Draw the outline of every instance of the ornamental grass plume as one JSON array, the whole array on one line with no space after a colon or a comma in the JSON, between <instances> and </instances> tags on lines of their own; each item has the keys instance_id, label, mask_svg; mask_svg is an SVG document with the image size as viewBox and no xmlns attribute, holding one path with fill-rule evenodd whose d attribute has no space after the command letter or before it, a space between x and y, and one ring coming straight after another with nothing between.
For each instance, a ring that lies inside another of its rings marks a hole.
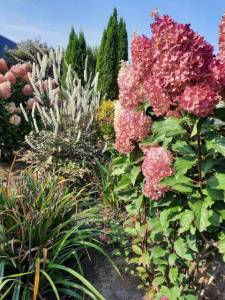
<instances>
[{"instance_id":1,"label":"ornamental grass plume","mask_svg":"<svg viewBox=\"0 0 225 300\"><path fill-rule=\"evenodd\" d=\"M168 176L171 176L173 173L172 163L173 161L173 157L170 151L166 150L162 147L158 146L151 146L143 149L144 153L144 160L142 166L142 172L146 179L146 182L144 188L144 194L154 200L158 200L164 196L167 191L169 191L169 188L160 184L160 181Z\"/></svg>"},{"instance_id":2,"label":"ornamental grass plume","mask_svg":"<svg viewBox=\"0 0 225 300\"><path fill-rule=\"evenodd\" d=\"M4 81L6 82L0 83L0 98L6 99L10 98L12 94L11 87L11 83L8 81Z\"/></svg>"},{"instance_id":3,"label":"ornamental grass plume","mask_svg":"<svg viewBox=\"0 0 225 300\"><path fill-rule=\"evenodd\" d=\"M152 119L143 112L140 112L130 111L122 108L120 111L119 116L116 116L117 119L115 128L116 134L116 141L115 146L117 150L121 153L131 153L135 146L134 143L141 140L148 135L152 123Z\"/></svg>"}]
</instances>

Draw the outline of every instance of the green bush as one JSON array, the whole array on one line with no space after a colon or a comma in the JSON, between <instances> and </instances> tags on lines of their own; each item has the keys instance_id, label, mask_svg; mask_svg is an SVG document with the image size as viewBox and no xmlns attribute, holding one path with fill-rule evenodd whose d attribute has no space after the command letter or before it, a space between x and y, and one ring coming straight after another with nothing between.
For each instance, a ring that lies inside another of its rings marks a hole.
<instances>
[{"instance_id":1,"label":"green bush","mask_svg":"<svg viewBox=\"0 0 225 300\"><path fill-rule=\"evenodd\" d=\"M34 299L43 298L50 299L53 295L55 299L62 299L66 294L76 299L82 299L86 293L91 299L104 299L96 289L85 279L82 264L82 259L88 256L88 248L105 254L97 240L100 231L96 225L100 219L92 198L92 189L89 185L89 192L84 192L85 188L71 193L64 187L65 182L55 177L51 176L42 181L29 174L25 174L18 182L16 189L9 186L0 188L0 209L1 213L0 236L0 293L1 299Z\"/></svg>"}]
</instances>

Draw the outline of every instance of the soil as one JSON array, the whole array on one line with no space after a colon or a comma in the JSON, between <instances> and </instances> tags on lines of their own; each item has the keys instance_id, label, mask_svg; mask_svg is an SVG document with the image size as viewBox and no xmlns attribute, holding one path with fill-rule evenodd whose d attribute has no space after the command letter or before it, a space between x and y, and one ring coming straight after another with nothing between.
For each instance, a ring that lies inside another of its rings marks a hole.
<instances>
[{"instance_id":1,"label":"soil","mask_svg":"<svg viewBox=\"0 0 225 300\"><path fill-rule=\"evenodd\" d=\"M142 300L144 295L142 291L138 290L137 287L139 283L137 279L133 276L128 274L123 271L126 265L125 261L119 257L114 258L113 260L116 265L121 273L121 275L114 269L112 265L107 258L102 257L102 255L97 256L95 255L94 261L87 263L87 268L86 275L88 279L102 294L106 300Z\"/></svg>"}]
</instances>

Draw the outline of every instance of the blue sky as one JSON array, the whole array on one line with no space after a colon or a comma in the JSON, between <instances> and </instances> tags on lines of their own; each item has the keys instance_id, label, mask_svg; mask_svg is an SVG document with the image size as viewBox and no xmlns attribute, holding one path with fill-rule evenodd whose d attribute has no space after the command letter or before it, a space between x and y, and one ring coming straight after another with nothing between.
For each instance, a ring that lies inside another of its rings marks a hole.
<instances>
[{"instance_id":1,"label":"blue sky","mask_svg":"<svg viewBox=\"0 0 225 300\"><path fill-rule=\"evenodd\" d=\"M149 16L150 12L155 8L159 9L160 14L170 14L176 21L187 23L191 23L192 28L201 34L217 48L218 32L218 26L225 9L225 0L1 0L0 17L0 33L17 42L29 38L41 38L42 41L46 41L48 45L54 46L59 45L66 46L68 37L72 24L76 31L83 30L88 43L92 46L98 45L100 43L102 32L114 7L118 8L118 14L124 18L127 24L129 39L133 31L150 35L149 24L152 20Z\"/></svg>"}]
</instances>

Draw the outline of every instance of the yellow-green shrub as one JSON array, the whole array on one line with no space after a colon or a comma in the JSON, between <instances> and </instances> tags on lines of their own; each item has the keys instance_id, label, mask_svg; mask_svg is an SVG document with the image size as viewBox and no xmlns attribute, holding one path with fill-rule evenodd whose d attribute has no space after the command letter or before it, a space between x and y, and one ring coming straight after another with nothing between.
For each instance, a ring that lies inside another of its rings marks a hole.
<instances>
[{"instance_id":1,"label":"yellow-green shrub","mask_svg":"<svg viewBox=\"0 0 225 300\"><path fill-rule=\"evenodd\" d=\"M99 107L97 116L97 120L99 124L100 131L100 135L102 136L105 141L109 141L109 140L113 139L114 135L114 130L113 125L114 115L115 101L111 100L103 99Z\"/></svg>"}]
</instances>

